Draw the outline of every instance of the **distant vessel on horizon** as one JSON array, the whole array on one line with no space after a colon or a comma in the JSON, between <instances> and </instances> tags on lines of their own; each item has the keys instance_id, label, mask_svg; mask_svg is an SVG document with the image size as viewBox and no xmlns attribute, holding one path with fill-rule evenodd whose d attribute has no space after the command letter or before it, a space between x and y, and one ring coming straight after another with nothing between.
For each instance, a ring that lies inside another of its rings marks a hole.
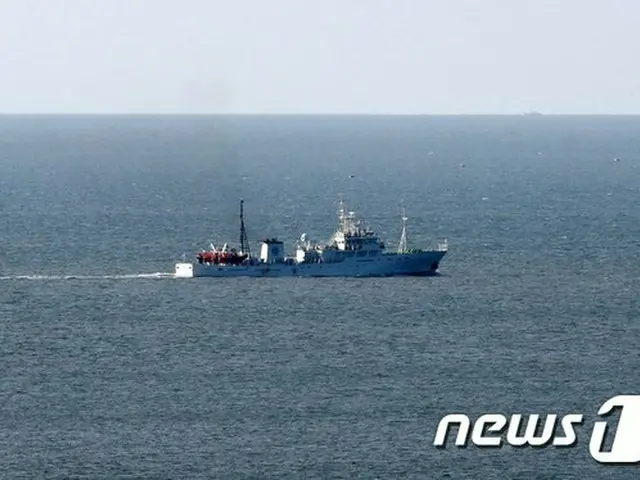
<instances>
[{"instance_id":1,"label":"distant vessel on horizon","mask_svg":"<svg viewBox=\"0 0 640 480\"><path fill-rule=\"evenodd\" d=\"M181 262L175 264L175 277L183 278L202 277L236 277L240 276L271 277L295 276L302 277L340 277L425 276L437 274L440 262L449 249L446 239L431 250L408 249L406 226L407 216L403 210L401 238L396 252L388 252L384 244L372 230L362 227L354 212L347 210L341 200L339 212L339 227L327 244L311 242L304 233L298 241L295 257L285 257L283 242L275 238L264 239L261 243L260 257L255 258L251 254L244 223L244 201L240 200L240 249L229 248L228 243L219 248L211 244L209 250L203 250L197 254L197 262Z\"/></svg>"},{"instance_id":2,"label":"distant vessel on horizon","mask_svg":"<svg viewBox=\"0 0 640 480\"><path fill-rule=\"evenodd\" d=\"M526 116L543 116L543 114L537 111L528 111L530 112L525 112L521 115Z\"/></svg>"}]
</instances>

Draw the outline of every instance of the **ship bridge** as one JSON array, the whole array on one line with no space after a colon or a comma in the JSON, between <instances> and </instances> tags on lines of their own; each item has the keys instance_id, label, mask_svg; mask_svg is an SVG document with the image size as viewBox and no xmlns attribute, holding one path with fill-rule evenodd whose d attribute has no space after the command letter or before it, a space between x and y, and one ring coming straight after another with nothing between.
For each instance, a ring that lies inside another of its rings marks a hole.
<instances>
[{"instance_id":1,"label":"ship bridge","mask_svg":"<svg viewBox=\"0 0 640 480\"><path fill-rule=\"evenodd\" d=\"M347 212L343 203L344 202L340 202L339 219L339 230L334 234L333 241L338 250L345 251L354 251L365 252L373 254L380 253L384 248L384 244L381 243L377 235L371 230L360 227L360 222L353 211Z\"/></svg>"},{"instance_id":2,"label":"ship bridge","mask_svg":"<svg viewBox=\"0 0 640 480\"><path fill-rule=\"evenodd\" d=\"M334 237L335 244L338 250L347 251L364 251L368 252L373 251L382 251L382 245L378 237L372 232L358 232L354 234L345 234L342 232L337 232Z\"/></svg>"}]
</instances>

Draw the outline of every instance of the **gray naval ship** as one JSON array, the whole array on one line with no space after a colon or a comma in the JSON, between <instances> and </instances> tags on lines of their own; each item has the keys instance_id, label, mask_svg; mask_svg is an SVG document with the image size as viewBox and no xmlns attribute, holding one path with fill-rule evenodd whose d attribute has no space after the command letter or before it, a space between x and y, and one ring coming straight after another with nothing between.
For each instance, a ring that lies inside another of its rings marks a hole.
<instances>
[{"instance_id":1,"label":"gray naval ship","mask_svg":"<svg viewBox=\"0 0 640 480\"><path fill-rule=\"evenodd\" d=\"M244 222L244 202L240 200L240 249L229 248L228 243L219 248L211 244L210 249L199 252L194 262L181 262L175 264L175 277L185 278L200 277L230 277L234 276L277 277L291 276L306 277L374 277L403 275L424 276L437 274L440 263L448 249L447 240L440 242L435 248L424 250L408 248L407 233L407 217L403 210L401 238L396 252L387 251L384 244L372 230L362 227L354 212L346 210L344 203L340 202L338 229L327 243L317 243L310 241L304 233L297 243L296 255L290 258L285 255L283 242L275 238L264 239L261 243L260 256L256 258L251 255Z\"/></svg>"}]
</instances>

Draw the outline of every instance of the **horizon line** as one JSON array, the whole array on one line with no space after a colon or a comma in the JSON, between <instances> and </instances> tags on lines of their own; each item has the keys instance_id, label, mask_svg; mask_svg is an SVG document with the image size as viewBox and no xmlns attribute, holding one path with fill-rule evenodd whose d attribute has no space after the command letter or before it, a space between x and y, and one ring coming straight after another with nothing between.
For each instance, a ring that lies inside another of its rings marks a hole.
<instances>
[{"instance_id":1,"label":"horizon line","mask_svg":"<svg viewBox=\"0 0 640 480\"><path fill-rule=\"evenodd\" d=\"M640 112L636 113L543 113L534 111L515 113L377 113L355 112L351 113L329 112L324 113L312 112L301 112L297 113L287 112L174 112L0 112L0 116L8 117L25 116L248 116L276 116L280 117L289 116L311 116L316 117L325 116L376 116L381 117L385 116L412 117L459 117L463 116L476 117L483 116L516 117L580 116L640 116Z\"/></svg>"}]
</instances>

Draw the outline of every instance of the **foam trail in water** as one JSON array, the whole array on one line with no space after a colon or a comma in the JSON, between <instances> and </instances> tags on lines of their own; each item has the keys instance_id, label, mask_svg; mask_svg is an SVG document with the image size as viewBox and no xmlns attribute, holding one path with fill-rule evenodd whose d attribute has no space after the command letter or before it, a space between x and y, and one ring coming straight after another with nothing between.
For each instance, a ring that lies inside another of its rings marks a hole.
<instances>
[{"instance_id":1,"label":"foam trail in water","mask_svg":"<svg viewBox=\"0 0 640 480\"><path fill-rule=\"evenodd\" d=\"M26 275L4 276L0 276L0 280L71 280L75 279L80 280L91 280L114 279L152 279L173 278L175 274L167 272L157 272L153 273L128 274L114 275Z\"/></svg>"}]
</instances>

